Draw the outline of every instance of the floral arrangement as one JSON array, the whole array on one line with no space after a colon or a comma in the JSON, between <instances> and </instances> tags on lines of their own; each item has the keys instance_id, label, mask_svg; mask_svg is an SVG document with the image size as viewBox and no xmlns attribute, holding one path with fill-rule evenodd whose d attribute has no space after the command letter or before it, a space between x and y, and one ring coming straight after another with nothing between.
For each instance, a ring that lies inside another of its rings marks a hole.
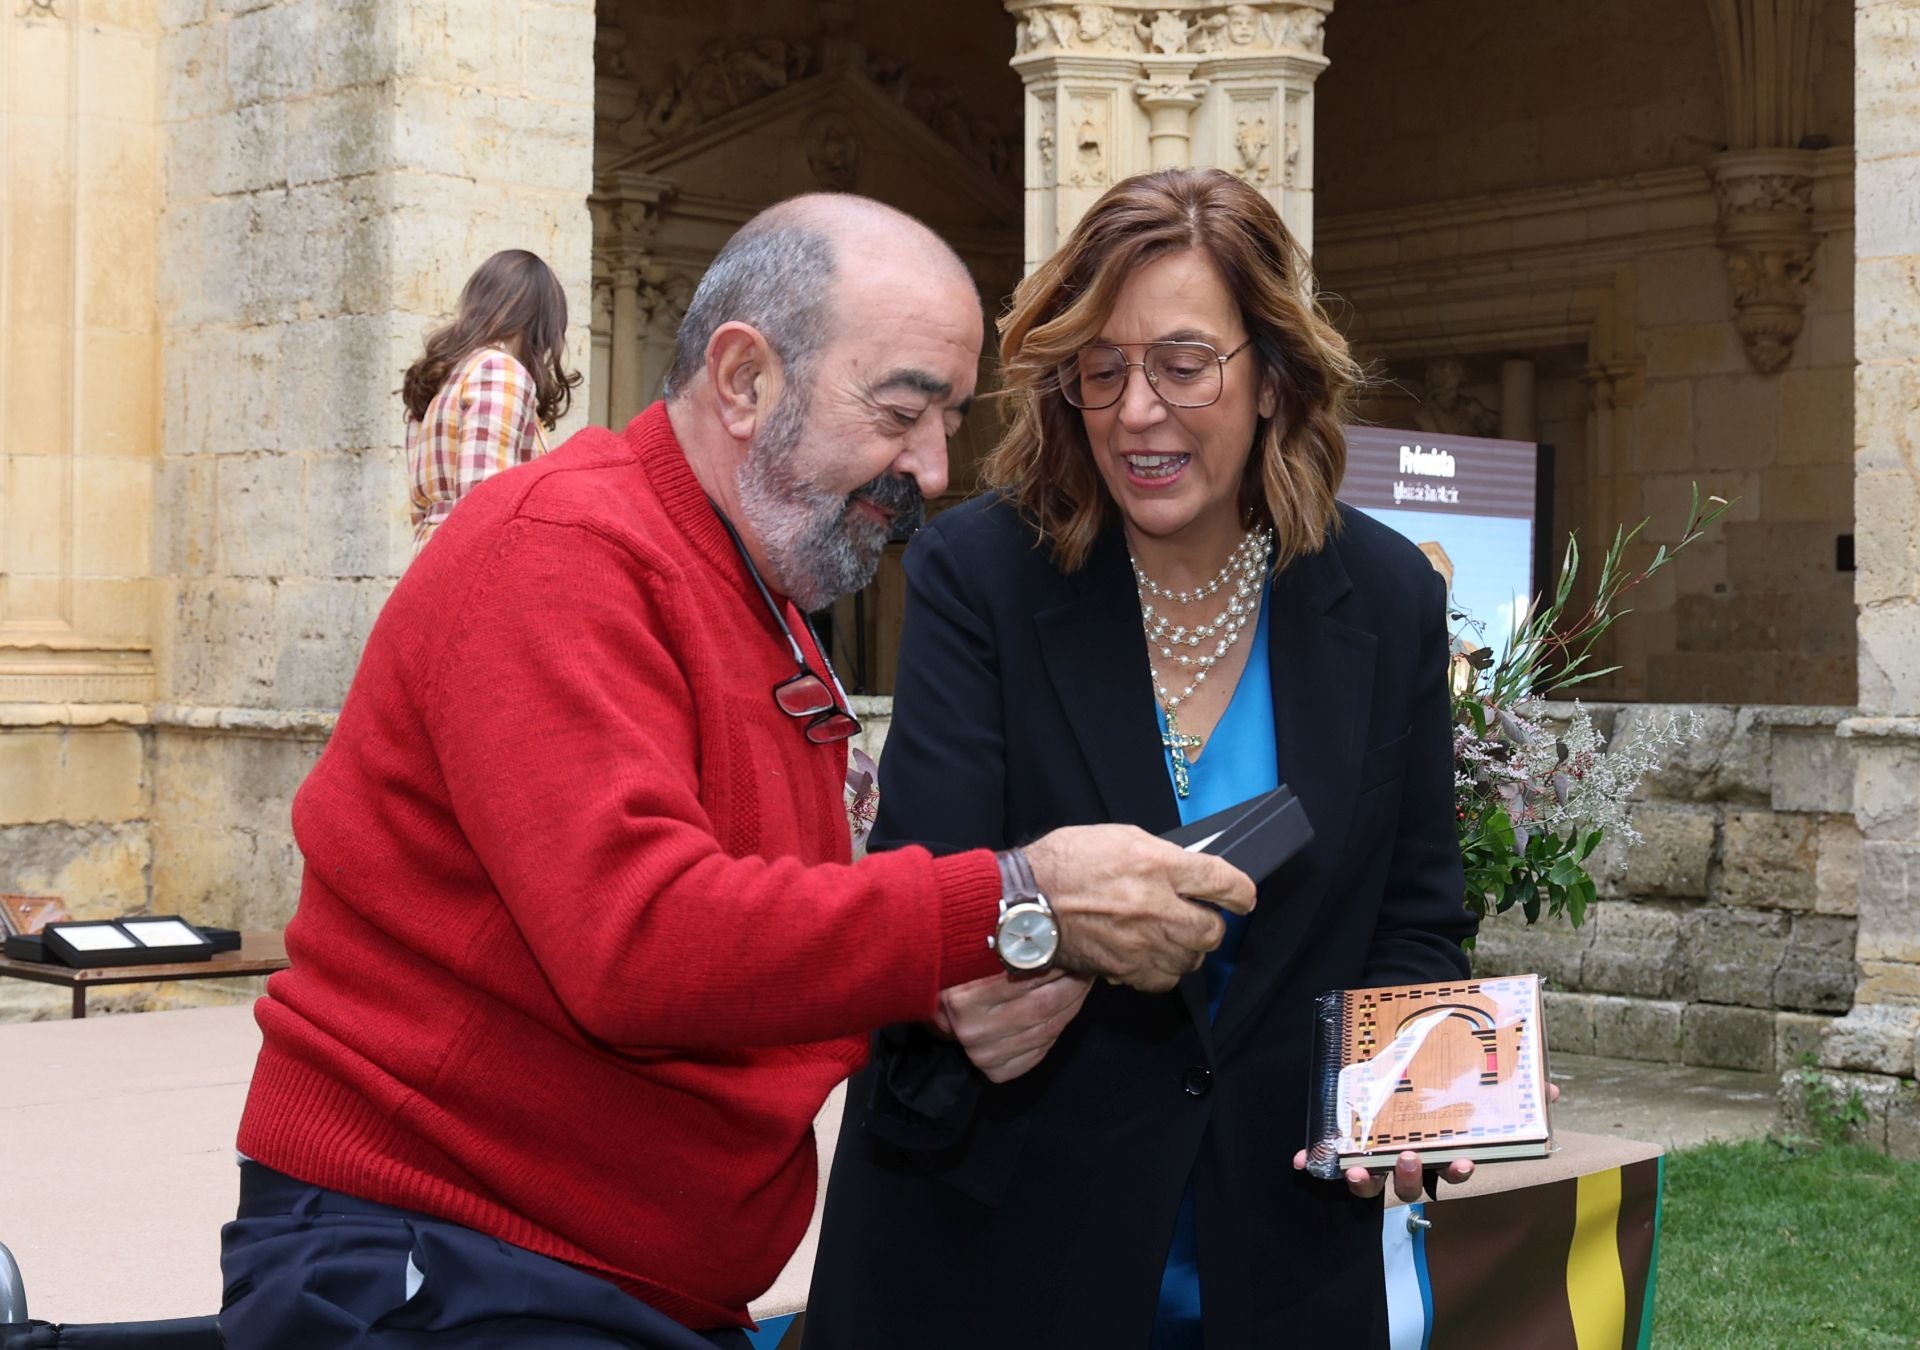
<instances>
[{"instance_id":1,"label":"floral arrangement","mask_svg":"<svg viewBox=\"0 0 1920 1350\"><path fill-rule=\"evenodd\" d=\"M1579 566L1578 540L1570 536L1553 598L1522 615L1503 655L1473 641L1484 628L1458 612L1451 671L1455 736L1455 801L1469 908L1481 917L1519 907L1528 922L1564 913L1577 927L1596 892L1588 861L1609 833L1637 841L1626 803L1646 774L1659 769L1662 754L1697 735L1698 717L1641 723L1629 738L1610 747L1576 699L1569 718L1545 696L1610 673L1619 667L1588 668L1595 644L1627 610L1618 604L1623 595L1670 563L1730 507L1726 500L1710 496L1704 509L1696 487L1681 538L1673 546L1660 545L1644 567L1628 571L1623 558L1649 522L1618 530L1603 559L1592 599L1583 610L1569 614Z\"/></svg>"}]
</instances>

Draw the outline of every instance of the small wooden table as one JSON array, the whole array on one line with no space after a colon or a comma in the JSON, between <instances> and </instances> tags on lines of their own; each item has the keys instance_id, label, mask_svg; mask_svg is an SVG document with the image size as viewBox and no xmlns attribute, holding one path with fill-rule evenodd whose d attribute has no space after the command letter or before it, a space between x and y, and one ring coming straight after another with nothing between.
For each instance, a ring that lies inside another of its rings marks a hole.
<instances>
[{"instance_id":1,"label":"small wooden table","mask_svg":"<svg viewBox=\"0 0 1920 1350\"><path fill-rule=\"evenodd\" d=\"M86 1018L86 996L89 988L110 985L265 975L289 967L282 933L277 931L243 932L240 950L215 953L209 960L178 963L71 968L57 962L43 963L17 960L0 955L0 978L14 978L67 987L72 990L72 1019Z\"/></svg>"}]
</instances>

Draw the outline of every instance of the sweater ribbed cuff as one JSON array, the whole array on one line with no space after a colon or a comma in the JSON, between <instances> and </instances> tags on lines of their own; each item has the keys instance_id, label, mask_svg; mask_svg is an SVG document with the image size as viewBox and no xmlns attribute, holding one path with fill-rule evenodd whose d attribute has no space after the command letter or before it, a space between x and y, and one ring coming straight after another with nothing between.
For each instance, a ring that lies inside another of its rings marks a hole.
<instances>
[{"instance_id":1,"label":"sweater ribbed cuff","mask_svg":"<svg viewBox=\"0 0 1920 1350\"><path fill-rule=\"evenodd\" d=\"M944 988L992 975L1005 969L988 944L998 919L1001 884L994 853L983 849L933 859L934 875L942 901L942 955L939 984Z\"/></svg>"}]
</instances>

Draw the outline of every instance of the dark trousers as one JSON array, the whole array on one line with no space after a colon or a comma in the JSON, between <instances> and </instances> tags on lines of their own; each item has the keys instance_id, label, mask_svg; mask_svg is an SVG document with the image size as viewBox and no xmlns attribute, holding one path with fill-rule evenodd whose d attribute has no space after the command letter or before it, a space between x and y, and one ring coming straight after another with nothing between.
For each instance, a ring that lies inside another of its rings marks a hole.
<instances>
[{"instance_id":1,"label":"dark trousers","mask_svg":"<svg viewBox=\"0 0 1920 1350\"><path fill-rule=\"evenodd\" d=\"M242 1163L238 1217L222 1230L223 1306L218 1323L231 1350L436 1347L551 1347L555 1350L715 1350L749 1350L745 1331L731 1329L702 1334L690 1330L593 1274L450 1222L308 1185L254 1162Z\"/></svg>"}]
</instances>

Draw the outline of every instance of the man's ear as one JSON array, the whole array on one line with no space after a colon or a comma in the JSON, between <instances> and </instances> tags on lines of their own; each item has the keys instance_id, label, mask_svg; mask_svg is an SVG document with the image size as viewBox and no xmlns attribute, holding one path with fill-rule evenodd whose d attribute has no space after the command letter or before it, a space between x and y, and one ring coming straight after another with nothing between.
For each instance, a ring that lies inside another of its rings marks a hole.
<instances>
[{"instance_id":1,"label":"man's ear","mask_svg":"<svg viewBox=\"0 0 1920 1350\"><path fill-rule=\"evenodd\" d=\"M779 398L781 374L778 359L762 334L751 325L736 321L721 325L710 338L706 353L707 371L720 420L730 435L743 442L751 439L765 411Z\"/></svg>"}]
</instances>

